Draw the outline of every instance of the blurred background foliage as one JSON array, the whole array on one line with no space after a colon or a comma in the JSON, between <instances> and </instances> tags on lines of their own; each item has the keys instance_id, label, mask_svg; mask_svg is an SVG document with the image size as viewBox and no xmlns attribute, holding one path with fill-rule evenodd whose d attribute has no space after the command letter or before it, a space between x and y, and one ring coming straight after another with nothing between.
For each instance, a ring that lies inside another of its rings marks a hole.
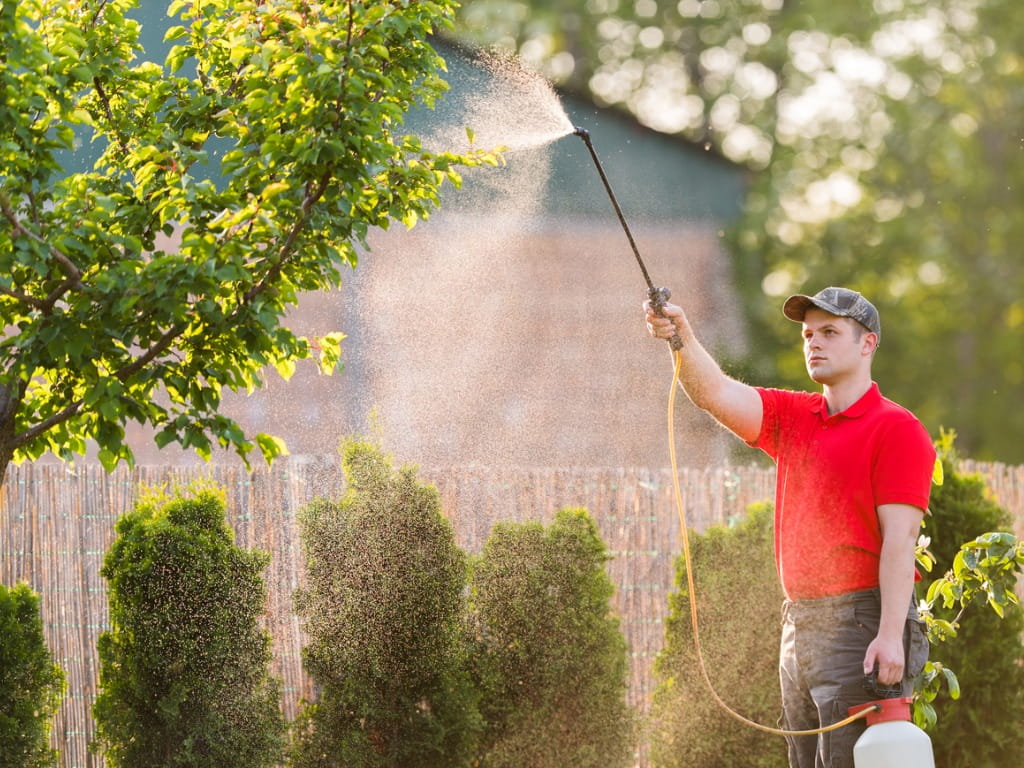
<instances>
[{"instance_id":1,"label":"blurred background foliage","mask_svg":"<svg viewBox=\"0 0 1024 768\"><path fill-rule=\"evenodd\" d=\"M883 317L883 340L874 371L884 393L914 410L935 435L941 426L956 428L962 453L978 460L1024 463L1024 410L1007 406L1024 397L1024 262L1014 243L1024 242L1024 132L1019 118L1024 99L1024 5L1014 0L464 0L455 31L460 41L512 51L564 90L585 94L601 105L621 108L649 127L701 143L752 172L744 213L723 237L731 255L736 287L746 306L751 352L731 361L729 348L717 352L732 372L758 384L807 385L797 333L778 310L785 295L841 283L861 290L875 302ZM680 195L699 194L680 179Z\"/></svg>"}]
</instances>

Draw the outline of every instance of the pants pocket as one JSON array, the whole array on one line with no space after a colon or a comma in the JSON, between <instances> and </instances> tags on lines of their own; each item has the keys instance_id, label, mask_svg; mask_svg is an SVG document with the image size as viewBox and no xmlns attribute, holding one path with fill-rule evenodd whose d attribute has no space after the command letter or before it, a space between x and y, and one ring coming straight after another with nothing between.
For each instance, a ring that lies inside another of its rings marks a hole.
<instances>
[{"instance_id":1,"label":"pants pocket","mask_svg":"<svg viewBox=\"0 0 1024 768\"><path fill-rule=\"evenodd\" d=\"M929 655L929 643L925 623L916 617L908 617L905 633L906 661L905 678L912 680L922 671Z\"/></svg>"}]
</instances>

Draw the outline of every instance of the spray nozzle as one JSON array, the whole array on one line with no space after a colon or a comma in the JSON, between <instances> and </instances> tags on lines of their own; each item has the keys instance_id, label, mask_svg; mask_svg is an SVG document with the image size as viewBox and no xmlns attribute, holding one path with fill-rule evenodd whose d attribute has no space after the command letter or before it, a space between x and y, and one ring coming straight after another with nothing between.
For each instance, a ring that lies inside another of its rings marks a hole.
<instances>
[{"instance_id":1,"label":"spray nozzle","mask_svg":"<svg viewBox=\"0 0 1024 768\"><path fill-rule=\"evenodd\" d=\"M579 136L585 140L585 141L589 140L589 133L586 129L576 126L578 127L574 127L573 134Z\"/></svg>"}]
</instances>

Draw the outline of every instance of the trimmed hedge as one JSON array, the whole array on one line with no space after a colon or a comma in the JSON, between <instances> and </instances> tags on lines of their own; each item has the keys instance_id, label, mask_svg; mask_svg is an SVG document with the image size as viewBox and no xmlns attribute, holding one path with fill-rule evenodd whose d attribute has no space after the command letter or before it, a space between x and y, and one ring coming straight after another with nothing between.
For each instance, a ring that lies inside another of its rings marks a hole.
<instances>
[{"instance_id":1,"label":"trimmed hedge","mask_svg":"<svg viewBox=\"0 0 1024 768\"><path fill-rule=\"evenodd\" d=\"M934 703L938 721L931 736L935 753L945 768L1004 768L1024 762L1024 611L1019 604L1007 606L1003 619L984 603L972 603L959 620L960 628L956 638L932 644L930 658L952 670L959 680L961 695L957 701L941 694ZM930 514L926 517L924 531L931 539L929 548L936 560L933 576L940 577L950 569L962 543L990 531L1011 530L1011 517L993 501L980 477L954 472L955 458L949 450L944 457L944 483L932 490ZM937 618L951 619L956 607L946 610L937 605L932 611Z\"/></svg>"},{"instance_id":2,"label":"trimmed hedge","mask_svg":"<svg viewBox=\"0 0 1024 768\"><path fill-rule=\"evenodd\" d=\"M698 628L707 671L717 692L730 707L752 721L776 727L781 711L778 665L782 595L774 565L772 505L757 504L733 528L713 527L703 534L689 533L698 611ZM655 663L657 682L651 714L651 763L658 768L718 768L743 765L747 768L787 768L785 739L743 725L722 710L713 699L700 672L695 653L684 559L678 558L676 584L678 591L670 596L670 615L666 625L665 647Z\"/></svg>"},{"instance_id":3,"label":"trimmed hedge","mask_svg":"<svg viewBox=\"0 0 1024 768\"><path fill-rule=\"evenodd\" d=\"M396 470L376 446L350 439L342 449L348 490L339 501L320 499L303 508L299 517L305 564L305 587L296 593L296 608L309 639L302 659L319 692L315 701L306 702L293 730L290 764L293 768L436 768L451 767L611 768L632 764L635 716L626 703L627 663L625 640L608 607L613 588L604 568L608 555L588 514L583 510L561 510L550 527L498 523L467 577L467 557L456 545L450 524L444 519L436 489L418 483L414 468Z\"/></svg>"},{"instance_id":4,"label":"trimmed hedge","mask_svg":"<svg viewBox=\"0 0 1024 768\"><path fill-rule=\"evenodd\" d=\"M472 568L471 623L475 677L481 690L481 711L486 722L478 765L482 768L614 768L631 764L635 743L635 715L626 703L627 663L626 644L617 619L608 609L614 588L604 568L609 555L589 514L584 509L562 509L548 528L538 523L497 523Z\"/></svg>"},{"instance_id":5,"label":"trimmed hedge","mask_svg":"<svg viewBox=\"0 0 1024 768\"><path fill-rule=\"evenodd\" d=\"M269 635L258 627L267 595L262 577L269 556L237 547L226 521L224 495L215 489L198 487L174 499L157 494L146 497L117 522L115 539L100 571L109 584L111 630L99 636L100 693L94 705L98 750L105 754L109 768L257 768L276 764L282 757L286 727L279 706L279 682L267 675L271 656Z\"/></svg>"},{"instance_id":6,"label":"trimmed hedge","mask_svg":"<svg viewBox=\"0 0 1024 768\"><path fill-rule=\"evenodd\" d=\"M450 524L442 517L438 491L418 483L414 469L393 470L389 459L369 443L350 440L343 447L343 465L349 491L340 501L318 500L300 511L300 535L305 556L305 588L296 593L296 610L310 641L303 654L304 666L320 692L315 702L306 702L294 729L290 763L297 768L441 768L468 765L480 726L475 694L467 672L461 631L466 579L466 557L456 545Z\"/></svg>"},{"instance_id":7,"label":"trimmed hedge","mask_svg":"<svg viewBox=\"0 0 1024 768\"><path fill-rule=\"evenodd\" d=\"M27 584L21 583L11 588L0 584L0 768L44 768L55 764L58 756L49 743L52 719L60 705L65 689L64 673L56 664L44 638L38 596Z\"/></svg>"}]
</instances>

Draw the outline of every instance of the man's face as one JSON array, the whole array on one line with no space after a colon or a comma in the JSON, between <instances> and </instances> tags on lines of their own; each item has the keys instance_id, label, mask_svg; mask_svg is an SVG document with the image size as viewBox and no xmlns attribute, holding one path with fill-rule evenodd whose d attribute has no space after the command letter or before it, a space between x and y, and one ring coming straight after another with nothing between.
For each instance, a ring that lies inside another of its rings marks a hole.
<instances>
[{"instance_id":1,"label":"man's face","mask_svg":"<svg viewBox=\"0 0 1024 768\"><path fill-rule=\"evenodd\" d=\"M815 307L806 311L803 323L804 355L808 374L813 381L825 385L834 385L870 366L871 356L877 343L877 337L850 318L836 316Z\"/></svg>"}]
</instances>

